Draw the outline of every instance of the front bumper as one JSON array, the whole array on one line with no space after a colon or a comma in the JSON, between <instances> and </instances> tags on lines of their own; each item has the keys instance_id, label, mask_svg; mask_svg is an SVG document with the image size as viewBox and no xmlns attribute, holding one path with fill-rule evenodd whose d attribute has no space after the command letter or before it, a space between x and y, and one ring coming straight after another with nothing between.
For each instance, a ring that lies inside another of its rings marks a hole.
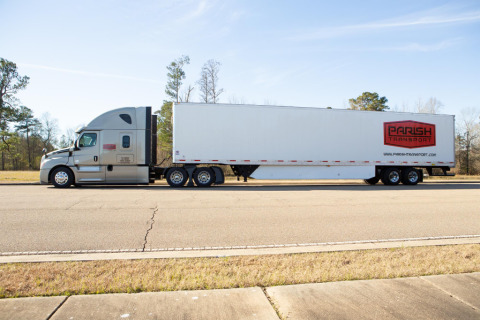
<instances>
[{"instance_id":1,"label":"front bumper","mask_svg":"<svg viewBox=\"0 0 480 320\"><path fill-rule=\"evenodd\" d=\"M49 170L41 169L40 172L40 183L43 184L48 184L49 182L48 180Z\"/></svg>"}]
</instances>

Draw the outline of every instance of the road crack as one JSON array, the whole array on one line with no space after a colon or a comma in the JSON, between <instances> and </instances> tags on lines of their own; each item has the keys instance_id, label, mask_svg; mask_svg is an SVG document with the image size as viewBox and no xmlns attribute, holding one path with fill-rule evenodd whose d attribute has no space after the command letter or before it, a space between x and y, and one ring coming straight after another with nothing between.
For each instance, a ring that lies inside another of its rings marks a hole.
<instances>
[{"instance_id":1,"label":"road crack","mask_svg":"<svg viewBox=\"0 0 480 320\"><path fill-rule=\"evenodd\" d=\"M83 202L81 201L83 200L79 200L77 201L73 204L67 207L65 210L69 210L76 206L77 205L78 205Z\"/></svg>"},{"instance_id":2,"label":"road crack","mask_svg":"<svg viewBox=\"0 0 480 320\"><path fill-rule=\"evenodd\" d=\"M155 222L155 218L156 214L158 211L158 207L157 205L154 209L153 207L153 212L152 216L149 221L149 227L146 232L144 239L143 248L142 247L142 252L145 252L146 247L148 240L148 236L150 232L153 228L153 226Z\"/></svg>"}]
</instances>

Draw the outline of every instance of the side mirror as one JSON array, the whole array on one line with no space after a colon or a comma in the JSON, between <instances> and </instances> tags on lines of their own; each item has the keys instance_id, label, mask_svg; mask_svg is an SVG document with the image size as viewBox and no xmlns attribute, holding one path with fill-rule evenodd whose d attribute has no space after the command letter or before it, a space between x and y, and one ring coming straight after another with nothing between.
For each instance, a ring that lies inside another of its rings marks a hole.
<instances>
[{"instance_id":1,"label":"side mirror","mask_svg":"<svg viewBox=\"0 0 480 320\"><path fill-rule=\"evenodd\" d=\"M48 149L44 148L42 149L42 153L45 157L46 159L47 157L47 150Z\"/></svg>"},{"instance_id":2,"label":"side mirror","mask_svg":"<svg viewBox=\"0 0 480 320\"><path fill-rule=\"evenodd\" d=\"M74 150L80 150L80 148L78 146L78 139L74 141Z\"/></svg>"}]
</instances>

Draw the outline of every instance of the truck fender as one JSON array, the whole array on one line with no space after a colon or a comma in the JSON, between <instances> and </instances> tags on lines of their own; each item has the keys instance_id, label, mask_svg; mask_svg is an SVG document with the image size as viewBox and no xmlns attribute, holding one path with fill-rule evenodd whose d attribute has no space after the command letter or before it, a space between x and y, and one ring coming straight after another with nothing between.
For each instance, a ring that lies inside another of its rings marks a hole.
<instances>
[{"instance_id":1,"label":"truck fender","mask_svg":"<svg viewBox=\"0 0 480 320\"><path fill-rule=\"evenodd\" d=\"M223 184L225 180L225 177L223 171L220 167L219 167L214 166L210 168L214 171L215 175L215 184Z\"/></svg>"},{"instance_id":2,"label":"truck fender","mask_svg":"<svg viewBox=\"0 0 480 320\"><path fill-rule=\"evenodd\" d=\"M72 167L68 166L68 165L59 164L51 168L48 172L48 182L51 183L52 183L51 178L51 176L54 170L56 170L58 168L63 167L68 168L71 172L73 176L74 179L72 180L76 181L76 176L74 171Z\"/></svg>"}]
</instances>

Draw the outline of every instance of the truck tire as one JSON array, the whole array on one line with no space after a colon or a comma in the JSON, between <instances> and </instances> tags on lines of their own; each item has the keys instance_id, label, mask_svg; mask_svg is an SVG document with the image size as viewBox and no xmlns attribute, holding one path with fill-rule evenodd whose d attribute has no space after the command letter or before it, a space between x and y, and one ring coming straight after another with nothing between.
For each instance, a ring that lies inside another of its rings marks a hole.
<instances>
[{"instance_id":1,"label":"truck tire","mask_svg":"<svg viewBox=\"0 0 480 320\"><path fill-rule=\"evenodd\" d=\"M201 168L197 168L193 174L193 176L195 183L198 187L210 187L215 181L215 177L214 173L212 169L208 167L199 167Z\"/></svg>"},{"instance_id":2,"label":"truck tire","mask_svg":"<svg viewBox=\"0 0 480 320\"><path fill-rule=\"evenodd\" d=\"M169 169L166 175L166 179L168 184L172 187L176 188L183 187L187 181L188 179L188 175L185 169L180 167L174 167Z\"/></svg>"},{"instance_id":3,"label":"truck tire","mask_svg":"<svg viewBox=\"0 0 480 320\"><path fill-rule=\"evenodd\" d=\"M369 179L367 179L363 180L366 181L364 182L370 185L374 185L378 183L380 179L377 177L373 177Z\"/></svg>"},{"instance_id":4,"label":"truck tire","mask_svg":"<svg viewBox=\"0 0 480 320\"><path fill-rule=\"evenodd\" d=\"M420 180L420 176L417 170L413 168L404 168L406 169L402 170L402 176L401 180L403 184L408 185L417 185Z\"/></svg>"},{"instance_id":5,"label":"truck tire","mask_svg":"<svg viewBox=\"0 0 480 320\"><path fill-rule=\"evenodd\" d=\"M74 182L74 176L72 172L69 168L65 167L58 167L52 171L50 178L50 180L55 187L60 188L67 188L71 186Z\"/></svg>"},{"instance_id":6,"label":"truck tire","mask_svg":"<svg viewBox=\"0 0 480 320\"><path fill-rule=\"evenodd\" d=\"M386 185L397 185L400 183L401 179L401 171L399 168L391 167L385 169L382 175L382 182Z\"/></svg>"}]
</instances>

